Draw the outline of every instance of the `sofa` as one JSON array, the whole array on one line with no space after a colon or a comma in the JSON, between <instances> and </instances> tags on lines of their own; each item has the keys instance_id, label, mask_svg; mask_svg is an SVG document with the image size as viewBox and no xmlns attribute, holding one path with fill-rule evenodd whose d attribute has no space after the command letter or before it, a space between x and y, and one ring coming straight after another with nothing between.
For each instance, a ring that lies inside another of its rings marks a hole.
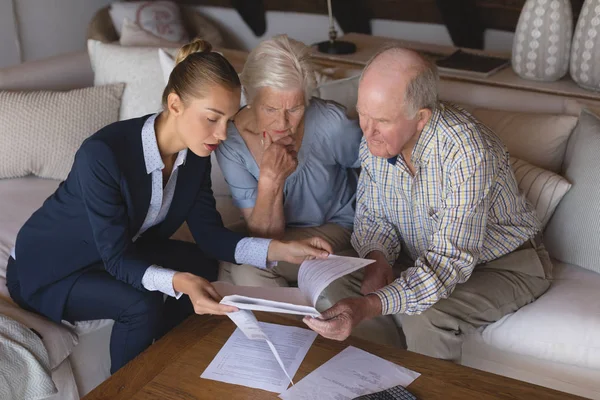
<instances>
[{"instance_id":1,"label":"sofa","mask_svg":"<svg viewBox=\"0 0 600 400\"><path fill-rule=\"evenodd\" d=\"M599 261L579 250L584 246L600 250L600 231L582 238L581 233L600 218L600 197L594 197L599 185L589 184L595 178L600 184L600 162L577 165L577 152L590 152L593 147L580 144L582 133L591 134L587 123L595 118L594 114L581 109L600 110L600 102L448 80L441 80L440 95L443 100L458 103L493 129L504 139L511 154L536 166L565 176L572 186L549 219L545 234L547 247L555 263L553 286L537 301L468 337L463 346L462 364L479 369L590 398L600 399L600 269L596 269ZM109 359L108 346L112 320L82 322L68 327L78 338L63 363L52 372L59 389L56 399L68 399L82 397L109 376ZM9 299L4 280L7 259L19 228L24 222L58 186L59 181L29 176L15 179L0 179L0 296ZM0 89L23 90L65 90L94 85L94 76L87 53L75 53L0 70ZM350 78L326 82L318 88L315 95L340 102L352 115L356 101L357 69L343 73ZM227 225L240 222L240 214L232 204L227 186L215 162L212 179L218 207ZM581 169L589 171L581 177ZM567 228L572 219L573 227Z\"/></svg>"}]
</instances>

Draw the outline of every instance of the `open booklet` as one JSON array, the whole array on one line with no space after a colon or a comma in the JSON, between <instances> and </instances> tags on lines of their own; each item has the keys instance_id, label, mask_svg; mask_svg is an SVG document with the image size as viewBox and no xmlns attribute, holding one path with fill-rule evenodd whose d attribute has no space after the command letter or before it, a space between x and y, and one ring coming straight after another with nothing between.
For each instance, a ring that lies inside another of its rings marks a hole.
<instances>
[{"instance_id":1,"label":"open booklet","mask_svg":"<svg viewBox=\"0 0 600 400\"><path fill-rule=\"evenodd\" d=\"M258 287L238 286L225 282L218 281L212 284L223 298L221 302L223 304L234 306L242 310L252 310L313 316L317 318L321 314L314 308L321 292L330 284L337 279L375 262L371 260L331 255L327 259L306 261L301 264L298 276L298 288L284 287Z\"/></svg>"}]
</instances>

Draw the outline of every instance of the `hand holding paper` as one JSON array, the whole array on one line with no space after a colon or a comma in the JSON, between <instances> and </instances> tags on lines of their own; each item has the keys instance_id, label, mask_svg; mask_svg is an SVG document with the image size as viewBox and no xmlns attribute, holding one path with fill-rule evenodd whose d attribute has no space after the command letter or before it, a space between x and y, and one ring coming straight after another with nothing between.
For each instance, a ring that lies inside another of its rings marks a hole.
<instances>
[{"instance_id":1,"label":"hand holding paper","mask_svg":"<svg viewBox=\"0 0 600 400\"><path fill-rule=\"evenodd\" d=\"M320 316L320 314L314 307L322 291L335 280L374 262L373 260L330 255L327 259L305 261L301 264L298 276L298 288L284 287L280 288L248 287L235 286L224 282L217 282L213 284L217 290L223 297L221 304L234 306L240 309L266 311L301 315Z\"/></svg>"}]
</instances>

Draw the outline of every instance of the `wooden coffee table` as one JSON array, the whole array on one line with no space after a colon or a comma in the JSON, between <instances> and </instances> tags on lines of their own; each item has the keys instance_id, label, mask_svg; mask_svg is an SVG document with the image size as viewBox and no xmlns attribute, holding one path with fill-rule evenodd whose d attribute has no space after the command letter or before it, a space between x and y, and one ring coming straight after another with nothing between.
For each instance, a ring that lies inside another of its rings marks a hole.
<instances>
[{"instance_id":1,"label":"wooden coffee table","mask_svg":"<svg viewBox=\"0 0 600 400\"><path fill-rule=\"evenodd\" d=\"M102 399L123 400L227 399L277 399L276 393L199 378L201 374L213 359L235 329L235 325L226 317L206 316L192 316L87 395L84 400ZM453 400L476 399L480 400L493 399L578 399L579 397L447 362L392 347L377 345L354 337L340 343L318 336L295 376L294 381L298 381L350 345L360 348L422 374L407 388L421 400L434 399ZM301 321L273 314L255 313L259 321L305 327Z\"/></svg>"}]
</instances>

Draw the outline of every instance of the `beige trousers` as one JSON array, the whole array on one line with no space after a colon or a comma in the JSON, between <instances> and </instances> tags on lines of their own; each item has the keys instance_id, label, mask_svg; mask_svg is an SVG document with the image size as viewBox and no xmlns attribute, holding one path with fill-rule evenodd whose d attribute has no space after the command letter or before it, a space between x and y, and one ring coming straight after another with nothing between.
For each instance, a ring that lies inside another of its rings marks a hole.
<instances>
[{"instance_id":1,"label":"beige trousers","mask_svg":"<svg viewBox=\"0 0 600 400\"><path fill-rule=\"evenodd\" d=\"M297 282L299 265L280 261L277 266L271 269L264 270L248 265L235 265L230 263L220 262L219 280L225 280L237 285L250 286L266 286L273 287L288 286ZM284 236L284 240L297 240L309 238L315 236L320 236L332 245L335 255L357 256L350 243L351 231L336 224L327 224L319 227L301 228L288 228ZM353 332L353 336L390 345L403 346L404 342L402 334L391 316L381 316L358 325ZM338 301L348 297L360 296L360 288L363 272L361 270L336 281L329 285L322 293L317 301L316 308L321 312L331 307Z\"/></svg>"},{"instance_id":2,"label":"beige trousers","mask_svg":"<svg viewBox=\"0 0 600 400\"><path fill-rule=\"evenodd\" d=\"M435 305L419 315L396 314L391 316L404 333L407 350L438 358L460 362L462 346L465 335L490 324L532 302L549 288L552 268L550 258L541 241L529 241L516 251L491 262L477 266L471 276L465 283L457 285L449 298L438 301ZM358 296L363 270L342 278L331 284L324 294L331 303L345 297ZM375 342L388 343L392 330L380 330L370 333L361 333L362 337ZM406 255L402 255L394 267L396 276L414 263Z\"/></svg>"},{"instance_id":3,"label":"beige trousers","mask_svg":"<svg viewBox=\"0 0 600 400\"><path fill-rule=\"evenodd\" d=\"M448 298L441 300L420 315L408 315L398 314L394 317L405 333L408 350L434 357L459 362L461 361L462 345L465 335L495 322L507 315L534 301L550 287L551 281L552 264L550 258L541 241L528 243L515 251L496 260L477 266L470 277L465 283L459 284Z\"/></svg>"}]
</instances>

